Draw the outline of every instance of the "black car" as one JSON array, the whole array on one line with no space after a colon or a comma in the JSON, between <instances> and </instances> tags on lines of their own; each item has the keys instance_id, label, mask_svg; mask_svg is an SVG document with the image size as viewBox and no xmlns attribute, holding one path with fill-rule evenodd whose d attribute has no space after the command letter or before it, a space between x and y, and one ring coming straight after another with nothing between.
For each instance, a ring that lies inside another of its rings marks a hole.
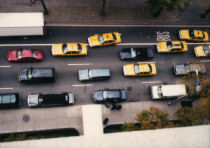
<instances>
[{"instance_id":1,"label":"black car","mask_svg":"<svg viewBox=\"0 0 210 148\"><path fill-rule=\"evenodd\" d=\"M16 108L20 107L21 103L21 98L19 94L17 93L6 93L4 94L0 94L0 109Z\"/></svg>"},{"instance_id":2,"label":"black car","mask_svg":"<svg viewBox=\"0 0 210 148\"><path fill-rule=\"evenodd\" d=\"M46 82L53 82L55 78L55 72L54 68L24 68L19 71L18 78L20 82L29 82L34 83L39 82L37 83Z\"/></svg>"},{"instance_id":3,"label":"black car","mask_svg":"<svg viewBox=\"0 0 210 148\"><path fill-rule=\"evenodd\" d=\"M175 65L173 68L174 74L177 76L181 76L189 74L193 74L194 73L195 75L196 71L200 74L202 74L206 73L206 68L204 64L181 64L179 65Z\"/></svg>"},{"instance_id":4,"label":"black car","mask_svg":"<svg viewBox=\"0 0 210 148\"><path fill-rule=\"evenodd\" d=\"M149 60L153 58L154 56L153 49L151 48L125 48L121 50L120 53L120 59L123 60Z\"/></svg>"},{"instance_id":5,"label":"black car","mask_svg":"<svg viewBox=\"0 0 210 148\"><path fill-rule=\"evenodd\" d=\"M28 106L31 107L44 107L51 106L72 105L74 104L74 96L73 94L69 92L70 93L54 94L32 94L28 96Z\"/></svg>"},{"instance_id":6,"label":"black car","mask_svg":"<svg viewBox=\"0 0 210 148\"><path fill-rule=\"evenodd\" d=\"M98 68L94 69L91 69L79 70L78 74L80 82L81 81L90 81L101 80L105 80L110 79L110 70L106 68Z\"/></svg>"},{"instance_id":7,"label":"black car","mask_svg":"<svg viewBox=\"0 0 210 148\"><path fill-rule=\"evenodd\" d=\"M111 102L115 103L119 102L126 101L126 91L123 89L106 89L104 90L98 90L93 92L93 96L92 98L94 103L98 103Z\"/></svg>"}]
</instances>

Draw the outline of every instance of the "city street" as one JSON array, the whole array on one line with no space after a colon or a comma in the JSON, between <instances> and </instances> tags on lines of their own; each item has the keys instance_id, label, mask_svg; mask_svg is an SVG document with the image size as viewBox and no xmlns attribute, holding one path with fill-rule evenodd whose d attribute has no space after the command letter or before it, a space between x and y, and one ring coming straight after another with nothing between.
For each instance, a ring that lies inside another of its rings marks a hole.
<instances>
[{"instance_id":1,"label":"city street","mask_svg":"<svg viewBox=\"0 0 210 148\"><path fill-rule=\"evenodd\" d=\"M27 95L34 93L51 93L72 92L75 96L75 105L90 104L92 103L92 94L95 90L108 88L112 89L117 88L122 88L127 90L127 102L147 101L151 101L151 98L149 94L148 86L165 83L172 84L179 83L179 79L174 76L172 72L172 67L176 64L180 64L198 61L204 62L209 72L210 68L209 59L205 58L200 59L195 57L193 49L196 45L201 45L197 42L188 42L188 52L184 53L158 54L156 50L156 45L157 41L168 40L178 40L178 30L182 29L184 28L155 28L149 27L145 28L133 27L47 27L48 35L47 37L32 37L28 39L16 38L0 38L0 56L1 54L0 63L0 93L13 92L18 92L22 96L23 102L21 108L27 107ZM53 57L51 54L51 44L56 43L79 42L87 43L88 36L98 33L114 32L113 31L121 32L122 36L122 44L106 47L88 48L88 55L83 57ZM119 58L119 50L126 47L149 47L147 46L154 48L155 58L150 62L155 62L157 67L157 75L149 77L133 77L135 78L124 77L122 69L123 65L129 63L135 63L135 61L121 61ZM54 83L38 84L22 84L18 82L18 71L22 68L27 68L30 67L46 67L44 68L54 67L56 72L56 79ZM11 49L16 49L21 48L29 49L33 48L42 49L44 53L44 61L39 63L9 63L6 58L7 52ZM83 83L78 80L78 70L89 68L110 68L111 72L111 79L107 81L103 81ZM209 32L209 28L198 28L204 30Z\"/></svg>"}]
</instances>

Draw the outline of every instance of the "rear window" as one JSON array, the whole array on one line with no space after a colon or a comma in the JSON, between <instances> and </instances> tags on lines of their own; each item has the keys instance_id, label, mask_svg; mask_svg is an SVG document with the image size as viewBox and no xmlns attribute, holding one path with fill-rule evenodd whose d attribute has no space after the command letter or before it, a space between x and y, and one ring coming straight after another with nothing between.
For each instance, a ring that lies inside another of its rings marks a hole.
<instances>
[{"instance_id":1,"label":"rear window","mask_svg":"<svg viewBox=\"0 0 210 148\"><path fill-rule=\"evenodd\" d=\"M10 95L4 95L2 98L2 104L9 104L10 102Z\"/></svg>"}]
</instances>

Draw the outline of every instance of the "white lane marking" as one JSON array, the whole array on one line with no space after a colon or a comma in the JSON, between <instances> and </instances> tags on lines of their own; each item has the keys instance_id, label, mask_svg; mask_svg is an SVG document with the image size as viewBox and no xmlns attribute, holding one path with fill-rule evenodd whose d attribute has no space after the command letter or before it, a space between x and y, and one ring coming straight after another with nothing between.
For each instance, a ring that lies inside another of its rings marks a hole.
<instances>
[{"instance_id":1,"label":"white lane marking","mask_svg":"<svg viewBox=\"0 0 210 148\"><path fill-rule=\"evenodd\" d=\"M147 63L145 64L150 63L157 63L154 61L150 61L152 62L136 62L140 64L143 63Z\"/></svg>"},{"instance_id":2,"label":"white lane marking","mask_svg":"<svg viewBox=\"0 0 210 148\"><path fill-rule=\"evenodd\" d=\"M210 44L210 43L205 43L201 42L203 43L186 43L189 45L197 45L197 44L201 45Z\"/></svg>"},{"instance_id":3,"label":"white lane marking","mask_svg":"<svg viewBox=\"0 0 210 148\"><path fill-rule=\"evenodd\" d=\"M153 81L151 82L140 82L143 83L161 83L161 81Z\"/></svg>"},{"instance_id":4,"label":"white lane marking","mask_svg":"<svg viewBox=\"0 0 210 148\"><path fill-rule=\"evenodd\" d=\"M0 66L0 68L10 68L12 66Z\"/></svg>"},{"instance_id":5,"label":"white lane marking","mask_svg":"<svg viewBox=\"0 0 210 148\"><path fill-rule=\"evenodd\" d=\"M5 90L10 89L8 90L13 90L13 88L0 88L0 90Z\"/></svg>"},{"instance_id":6,"label":"white lane marking","mask_svg":"<svg viewBox=\"0 0 210 148\"><path fill-rule=\"evenodd\" d=\"M54 44L0 44L0 46L4 47L5 46L52 46Z\"/></svg>"},{"instance_id":7,"label":"white lane marking","mask_svg":"<svg viewBox=\"0 0 210 148\"><path fill-rule=\"evenodd\" d=\"M201 60L199 61L205 63L210 62L210 60Z\"/></svg>"},{"instance_id":8,"label":"white lane marking","mask_svg":"<svg viewBox=\"0 0 210 148\"><path fill-rule=\"evenodd\" d=\"M80 63L76 64L66 64L69 66L78 66L87 65L91 65L91 63L86 63L78 64Z\"/></svg>"},{"instance_id":9,"label":"white lane marking","mask_svg":"<svg viewBox=\"0 0 210 148\"><path fill-rule=\"evenodd\" d=\"M117 44L115 45L121 46L134 45L157 45L157 43L119 43L121 44Z\"/></svg>"},{"instance_id":10,"label":"white lane marking","mask_svg":"<svg viewBox=\"0 0 210 148\"><path fill-rule=\"evenodd\" d=\"M88 86L92 86L94 84L75 84L71 86L76 87L81 87Z\"/></svg>"}]
</instances>

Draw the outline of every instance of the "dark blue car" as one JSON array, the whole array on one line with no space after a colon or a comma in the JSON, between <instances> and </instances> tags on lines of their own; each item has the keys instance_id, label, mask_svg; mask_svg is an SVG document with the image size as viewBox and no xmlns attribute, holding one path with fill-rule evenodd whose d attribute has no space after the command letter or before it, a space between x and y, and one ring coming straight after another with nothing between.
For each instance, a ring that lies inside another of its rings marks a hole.
<instances>
[{"instance_id":1,"label":"dark blue car","mask_svg":"<svg viewBox=\"0 0 210 148\"><path fill-rule=\"evenodd\" d=\"M106 89L104 90L98 90L93 92L93 96L92 98L94 103L98 103L111 102L115 103L120 102L126 101L126 91L123 89Z\"/></svg>"}]
</instances>

